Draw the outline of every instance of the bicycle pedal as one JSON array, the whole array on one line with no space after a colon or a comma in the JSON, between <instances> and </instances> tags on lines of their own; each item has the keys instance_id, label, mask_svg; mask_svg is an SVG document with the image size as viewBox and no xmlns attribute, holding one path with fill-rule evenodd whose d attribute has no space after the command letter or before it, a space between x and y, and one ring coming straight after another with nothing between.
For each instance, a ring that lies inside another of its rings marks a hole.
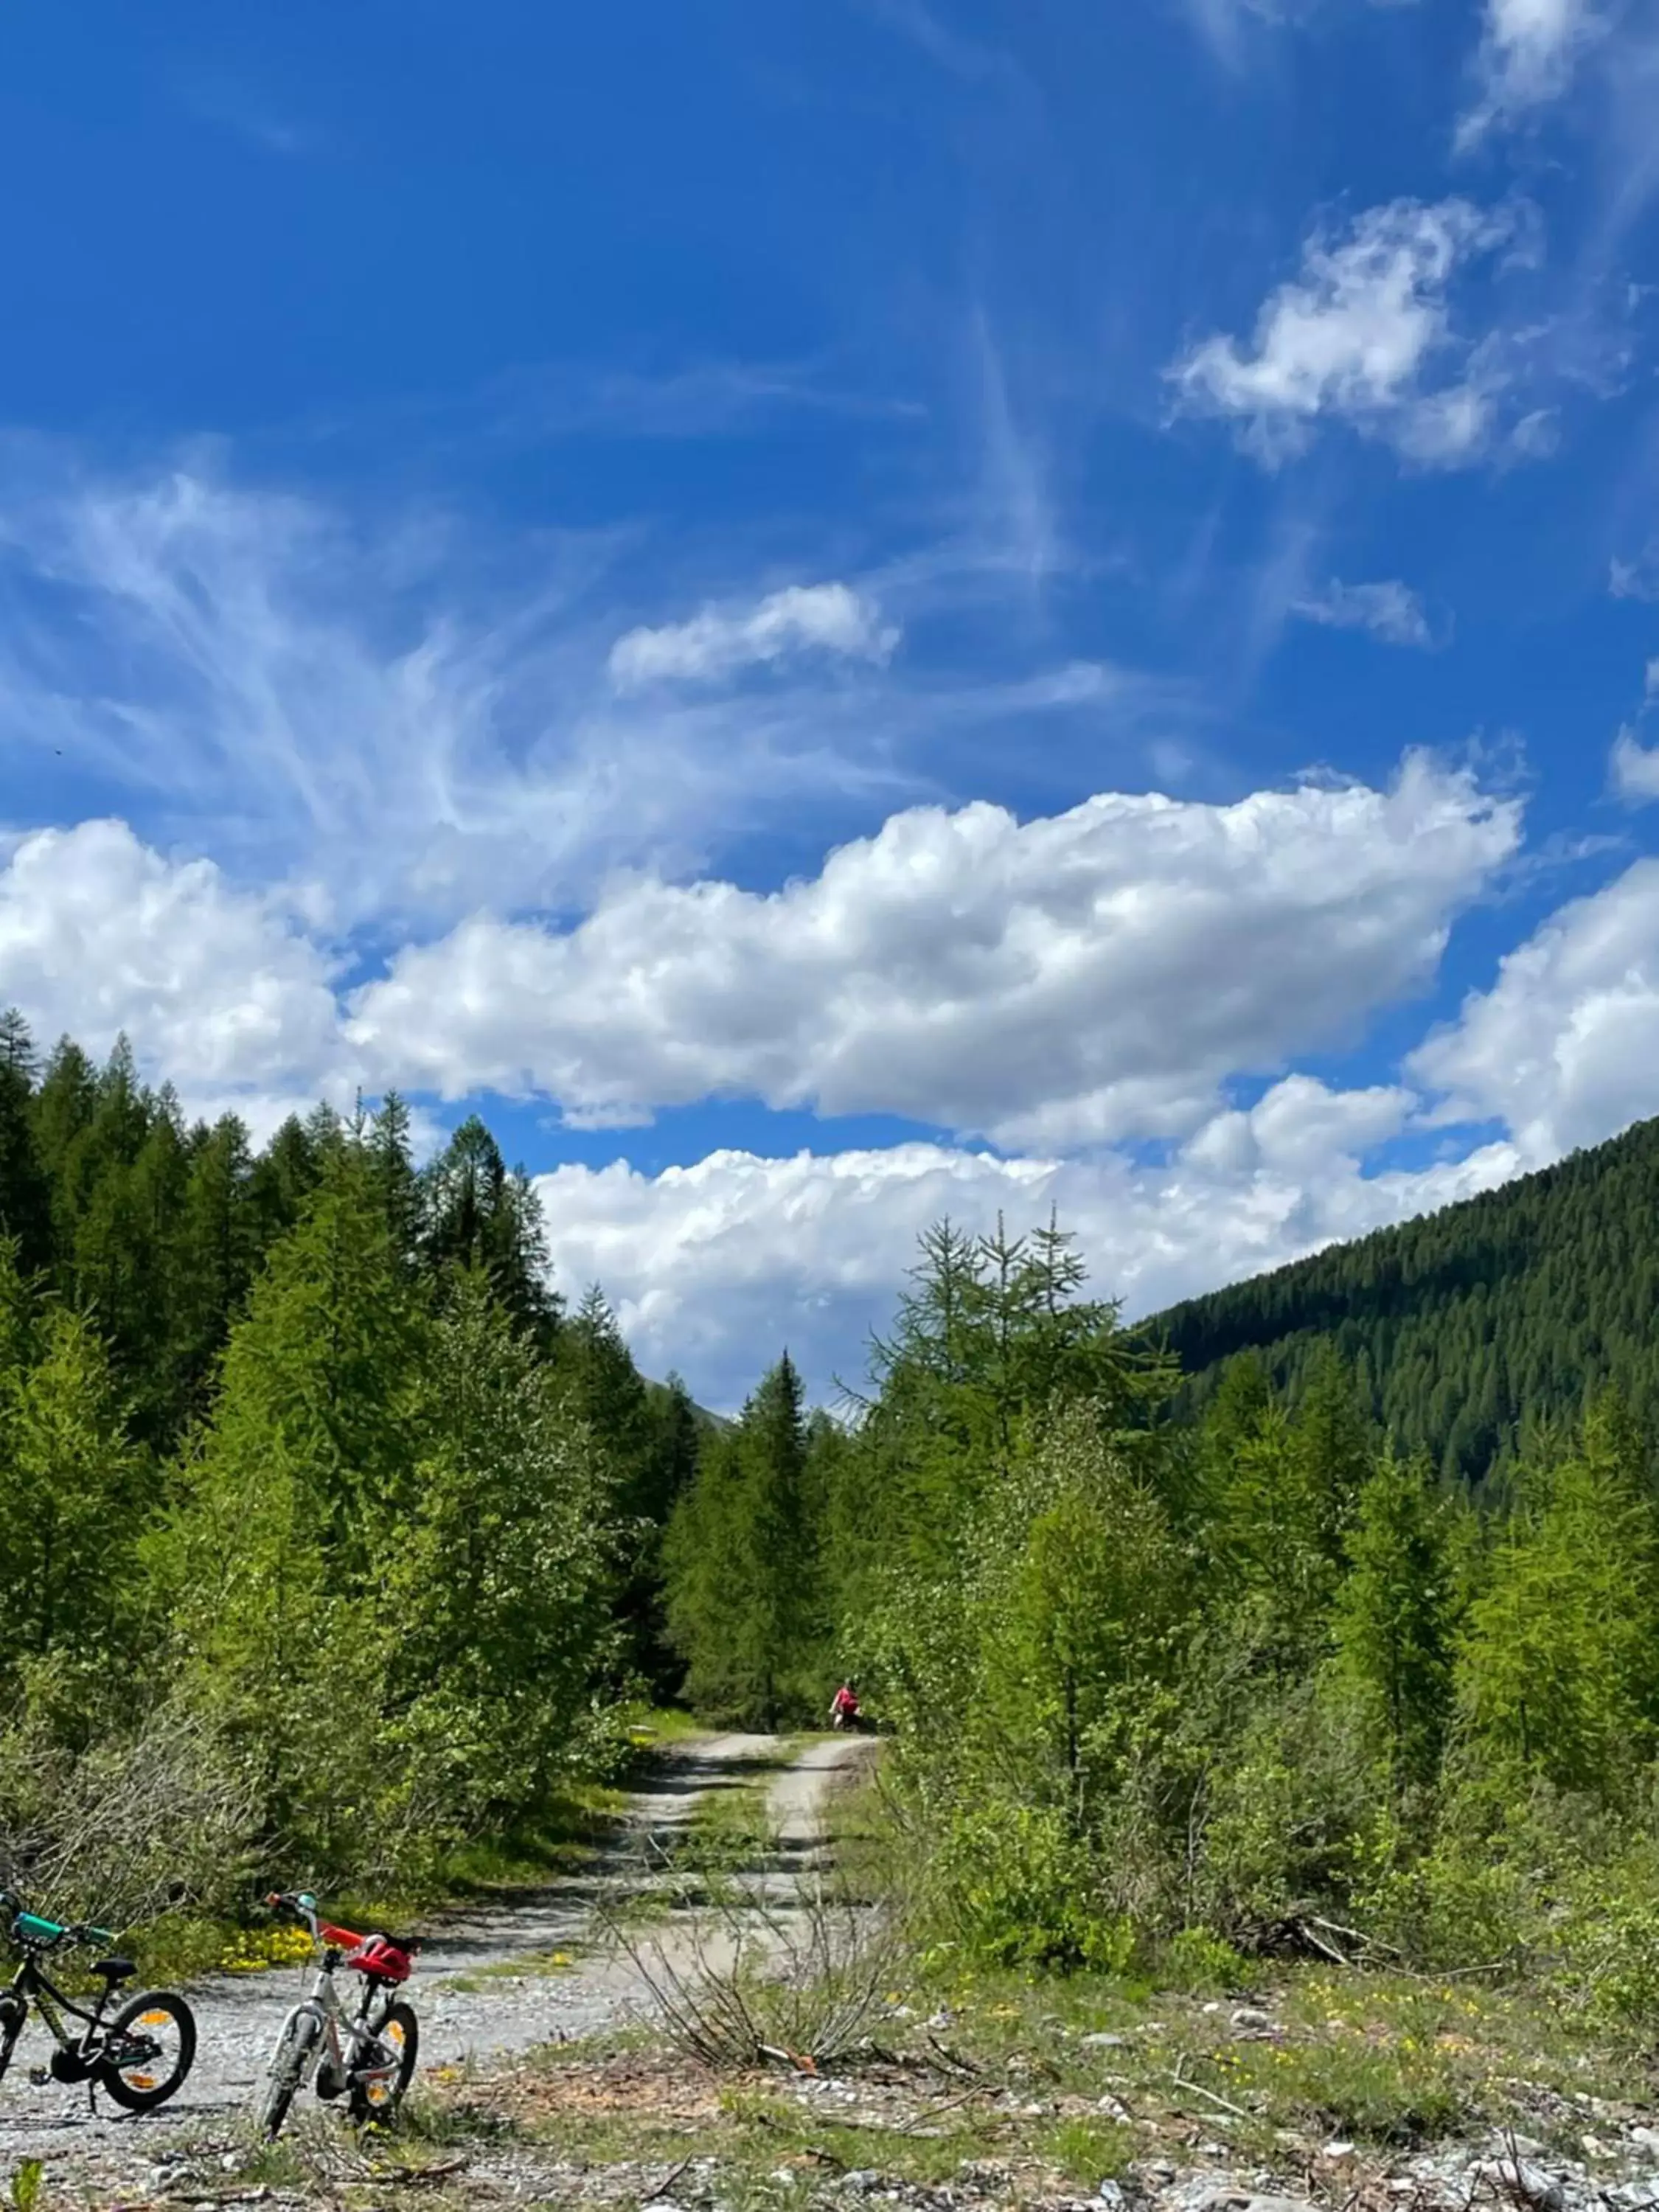
<instances>
[{"instance_id":1,"label":"bicycle pedal","mask_svg":"<svg viewBox=\"0 0 1659 2212\"><path fill-rule=\"evenodd\" d=\"M34 2066L30 2069L27 2077L31 2086L37 2087L50 2086L52 2077L47 2069L40 2066Z\"/></svg>"}]
</instances>

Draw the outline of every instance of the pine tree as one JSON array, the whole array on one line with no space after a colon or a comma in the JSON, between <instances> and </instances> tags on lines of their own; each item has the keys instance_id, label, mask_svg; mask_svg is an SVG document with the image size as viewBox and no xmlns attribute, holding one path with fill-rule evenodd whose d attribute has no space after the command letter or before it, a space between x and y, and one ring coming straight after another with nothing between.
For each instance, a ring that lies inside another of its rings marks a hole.
<instances>
[{"instance_id":1,"label":"pine tree","mask_svg":"<svg viewBox=\"0 0 1659 2212\"><path fill-rule=\"evenodd\" d=\"M29 1275L46 1271L52 1260L51 1188L40 1156L34 1127L35 1055L27 1024L15 1008L0 1012L0 1236L16 1240L19 1266Z\"/></svg>"},{"instance_id":2,"label":"pine tree","mask_svg":"<svg viewBox=\"0 0 1659 2212\"><path fill-rule=\"evenodd\" d=\"M786 1352L750 1397L738 1424L706 1442L696 1480L675 1513L667 1543L668 1617L672 1641L687 1662L686 1695L698 1709L771 1729L789 1711L809 1712L814 1705L822 1626L806 1497L806 1434L800 1378Z\"/></svg>"},{"instance_id":3,"label":"pine tree","mask_svg":"<svg viewBox=\"0 0 1659 2212\"><path fill-rule=\"evenodd\" d=\"M495 1142L483 1121L474 1115L465 1121L422 1176L422 1252L428 1266L436 1272L457 1267L483 1267L500 1303L518 1324L548 1342L556 1322L558 1303L550 1290L544 1227L536 1194L521 1172L508 1173Z\"/></svg>"},{"instance_id":4,"label":"pine tree","mask_svg":"<svg viewBox=\"0 0 1659 2212\"><path fill-rule=\"evenodd\" d=\"M1457 1626L1450 1508L1422 1457L1407 1460L1386 1451L1360 1494L1350 1543L1351 1569L1335 1601L1336 1639L1342 1670L1359 1697L1373 1735L1398 1782L1424 1784L1434 1779L1451 1714L1454 1646Z\"/></svg>"},{"instance_id":5,"label":"pine tree","mask_svg":"<svg viewBox=\"0 0 1659 2212\"><path fill-rule=\"evenodd\" d=\"M568 1391L495 1302L486 1275L474 1268L456 1278L432 1335L419 1389L423 1438L410 1515L388 1547L396 1740L417 1771L416 1790L443 1799L442 1820L456 1837L532 1812L585 1750L592 1698L614 1653L611 1613L612 1504L606 1459Z\"/></svg>"},{"instance_id":6,"label":"pine tree","mask_svg":"<svg viewBox=\"0 0 1659 2212\"><path fill-rule=\"evenodd\" d=\"M1176 1664L1172 1635L1188 1601L1189 1565L1160 1498L1121 1453L1108 1444L1081 1399L1057 1418L1025 1480L1027 1524L1017 1545L974 1596L981 1632L981 1684L967 1725L994 1731L1001 1759L1017 1758L1033 1794L1060 1801L1073 1832L1081 1832L1093 1802L1115 1778L1134 1738L1147 1690L1170 1677Z\"/></svg>"},{"instance_id":7,"label":"pine tree","mask_svg":"<svg viewBox=\"0 0 1659 2212\"><path fill-rule=\"evenodd\" d=\"M325 1157L322 1179L294 1229L275 1247L228 1344L210 1417L188 1469L188 1497L173 1523L163 1558L179 1640L190 1656L191 1692L240 1750L245 1776L272 1830L287 1829L323 1865L347 1864L367 1846L376 1801L369 1787L395 1655L394 1624L383 1608L386 1565L413 1499L421 1438L417 1391L429 1357L430 1329L422 1299L397 1254L362 1149L343 1139Z\"/></svg>"},{"instance_id":8,"label":"pine tree","mask_svg":"<svg viewBox=\"0 0 1659 2212\"><path fill-rule=\"evenodd\" d=\"M410 1114L402 1097L395 1090L388 1091L373 1121L366 1147L370 1176L383 1209L394 1249L406 1261L413 1261L419 1244L421 1200L418 1182L413 1164Z\"/></svg>"},{"instance_id":9,"label":"pine tree","mask_svg":"<svg viewBox=\"0 0 1659 2212\"><path fill-rule=\"evenodd\" d=\"M109 1365L97 1335L82 1316L51 1307L36 1321L24 1313L15 1271L6 1262L0 1303L12 1312L13 1359L33 1336L34 1358L2 1377L6 1401L0 1425L0 1595L9 1646L14 1654L108 1662L119 1647L118 1626L130 1604L133 1553L143 1523L142 1465L129 1440Z\"/></svg>"},{"instance_id":10,"label":"pine tree","mask_svg":"<svg viewBox=\"0 0 1659 2212\"><path fill-rule=\"evenodd\" d=\"M313 1128L295 1115L283 1121L252 1166L249 1194L255 1250L261 1253L294 1226L322 1174L322 1152Z\"/></svg>"},{"instance_id":11,"label":"pine tree","mask_svg":"<svg viewBox=\"0 0 1659 2212\"><path fill-rule=\"evenodd\" d=\"M1527 1471L1515 1526L1495 1553L1486 1588L1475 1601L1458 1677L1459 1701L1474 1735L1497 1753L1540 1771L1557 1785L1618 1801L1659 1741L1659 1515L1643 1444L1621 1403L1605 1397L1587 1415L1578 1450L1559 1465Z\"/></svg>"},{"instance_id":12,"label":"pine tree","mask_svg":"<svg viewBox=\"0 0 1659 2212\"><path fill-rule=\"evenodd\" d=\"M179 1420L203 1411L217 1359L245 1304L258 1250L260 1226L254 1211L252 1165L246 1128L234 1115L226 1115L193 1144L173 1237L175 1275L172 1304L171 1379Z\"/></svg>"}]
</instances>

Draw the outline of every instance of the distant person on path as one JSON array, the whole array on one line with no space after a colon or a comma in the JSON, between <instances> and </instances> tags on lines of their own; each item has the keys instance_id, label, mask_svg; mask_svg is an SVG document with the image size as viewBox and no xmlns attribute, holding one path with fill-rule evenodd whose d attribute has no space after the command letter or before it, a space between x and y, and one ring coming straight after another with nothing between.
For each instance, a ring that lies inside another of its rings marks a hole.
<instances>
[{"instance_id":1,"label":"distant person on path","mask_svg":"<svg viewBox=\"0 0 1659 2212\"><path fill-rule=\"evenodd\" d=\"M840 1729L856 1727L860 1717L860 1709L854 1683L849 1679L844 1680L835 1694L831 1705L830 1717L832 1728Z\"/></svg>"}]
</instances>

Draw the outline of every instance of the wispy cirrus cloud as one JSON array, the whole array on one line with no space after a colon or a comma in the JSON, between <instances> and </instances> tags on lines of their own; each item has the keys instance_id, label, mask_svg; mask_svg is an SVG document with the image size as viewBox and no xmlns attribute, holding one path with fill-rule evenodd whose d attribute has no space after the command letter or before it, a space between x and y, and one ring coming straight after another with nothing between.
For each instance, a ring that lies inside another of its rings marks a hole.
<instances>
[{"instance_id":1,"label":"wispy cirrus cloud","mask_svg":"<svg viewBox=\"0 0 1659 2212\"><path fill-rule=\"evenodd\" d=\"M220 71L198 69L179 72L173 87L180 106L202 120L212 124L264 153L288 159L296 159L313 150L318 141L313 128L282 109L245 79Z\"/></svg>"},{"instance_id":2,"label":"wispy cirrus cloud","mask_svg":"<svg viewBox=\"0 0 1659 2212\"><path fill-rule=\"evenodd\" d=\"M134 481L94 478L35 458L0 496L0 758L48 763L54 775L173 839L205 844L236 870L309 882L340 928L398 914L440 921L483 902L502 906L577 904L615 866L695 866L714 840L790 805L904 787L852 703L783 684L738 711L721 696L630 704L608 680L612 547L605 538L540 537L533 585L502 583L500 547L477 546L440 516L390 518L368 531L319 502L233 486L202 460ZM769 618L784 635L860 620L851 595Z\"/></svg>"},{"instance_id":3,"label":"wispy cirrus cloud","mask_svg":"<svg viewBox=\"0 0 1659 2212\"><path fill-rule=\"evenodd\" d=\"M1420 595L1399 580L1347 584L1334 578L1322 588L1294 601L1289 611L1295 617L1326 627L1364 631L1391 645L1429 649L1437 641Z\"/></svg>"},{"instance_id":4,"label":"wispy cirrus cloud","mask_svg":"<svg viewBox=\"0 0 1659 2212\"><path fill-rule=\"evenodd\" d=\"M1566 90L1579 58L1607 27L1604 13L1595 0L1486 0L1480 44L1474 65L1480 88L1475 105L1460 119L1456 134L1457 149L1466 151L1494 128L1510 127Z\"/></svg>"}]
</instances>

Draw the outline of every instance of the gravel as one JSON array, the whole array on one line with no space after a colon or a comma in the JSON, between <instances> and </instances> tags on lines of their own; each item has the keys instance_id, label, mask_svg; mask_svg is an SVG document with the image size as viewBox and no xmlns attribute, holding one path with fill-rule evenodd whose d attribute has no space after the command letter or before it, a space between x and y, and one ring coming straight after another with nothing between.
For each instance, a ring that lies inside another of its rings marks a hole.
<instances>
[{"instance_id":1,"label":"gravel","mask_svg":"<svg viewBox=\"0 0 1659 2212\"><path fill-rule=\"evenodd\" d=\"M660 1857L707 1791L739 1781L745 1763L777 1753L778 1739L733 1735L691 1741L665 1751L657 1778L631 1799L620 1832L585 1871L539 1889L445 1916L430 1925L408 1994L419 2015L421 2070L490 2061L539 2044L584 2037L641 2014L646 1999L630 1961L595 1938L594 1908L645 1893L660 1880ZM237 2135L263 2084L265 2063L286 2014L307 1988L310 1966L245 1975L214 1975L188 1987L200 2034L195 2063L182 2092L156 2115L118 2116L101 2097L94 2110L86 2089L30 2081L30 2069L47 2058L51 2047L39 2022L31 2021L0 2088L0 2172L27 2156L46 2158L60 2174L66 2159L90 2179L154 2185L169 2160L168 2137ZM772 1811L798 1848L816 1835L819 1802L836 1766L860 1749L856 1740L811 1747L772 1787Z\"/></svg>"}]
</instances>

